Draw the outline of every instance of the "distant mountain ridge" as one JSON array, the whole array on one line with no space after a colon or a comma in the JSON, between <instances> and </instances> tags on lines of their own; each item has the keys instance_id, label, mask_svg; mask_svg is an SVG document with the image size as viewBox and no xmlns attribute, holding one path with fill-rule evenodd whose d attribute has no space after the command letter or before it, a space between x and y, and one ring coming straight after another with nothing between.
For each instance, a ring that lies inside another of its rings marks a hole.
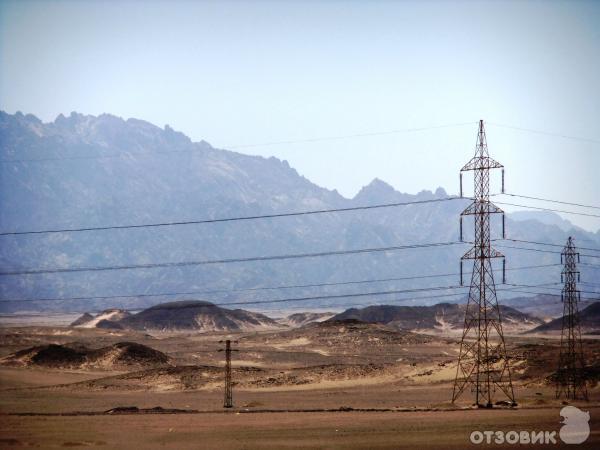
<instances>
[{"instance_id":1,"label":"distant mountain ridge","mask_svg":"<svg viewBox=\"0 0 600 450\"><path fill-rule=\"evenodd\" d=\"M281 327L276 321L264 315L239 309L232 310L219 307L211 303L202 301L179 301L155 305L134 315L130 315L118 321L119 325L124 328L151 331L165 331L169 332L178 331L242 331L271 329Z\"/></svg>"},{"instance_id":2,"label":"distant mountain ridge","mask_svg":"<svg viewBox=\"0 0 600 450\"><path fill-rule=\"evenodd\" d=\"M442 332L463 331L466 306L447 303L441 303L431 306L410 306L376 305L358 309L352 308L334 316L328 320L333 321L356 319L365 322L382 324L403 330L414 331L438 331ZM531 329L543 323L541 319L521 312L513 308L501 305L500 309L503 327L505 331L523 331Z\"/></svg>"},{"instance_id":3,"label":"distant mountain ridge","mask_svg":"<svg viewBox=\"0 0 600 450\"><path fill-rule=\"evenodd\" d=\"M442 188L413 195L399 192L382 180L375 179L352 199L320 187L298 174L287 162L216 149L204 141L196 142L167 126L161 128L137 119L124 120L107 114L92 116L73 113L45 124L33 115L0 113L0 178L0 229L4 231L100 226L232 217L446 198L447 194ZM0 265L5 268L101 266L190 261L379 247L419 243L457 241L459 214L466 204L466 199L392 208L261 220L127 230L4 237L0 250ZM0 287L1 299L83 297L96 298L68 301L2 302L1 311L101 311L107 308L141 309L160 302L193 297L213 302L250 301L333 294L457 285L457 276L385 282L344 287L333 286L262 291L242 291L238 289L358 280L373 280L455 272L467 244L436 248L320 258L136 270L106 271L5 277ZM568 234L600 248L600 233L586 232L561 222L547 223L549 219L512 221L507 219L508 237L562 243ZM560 263L559 255L502 248L507 257L507 268ZM560 279L560 266L508 272L510 283L534 284L554 282ZM285 305L342 309L353 305L353 299L341 299L289 302ZM432 304L435 300L415 300L416 296L373 296L368 302L381 303L392 300ZM582 266L582 280L600 279L600 269ZM457 295L453 301L464 301L464 296Z\"/></svg>"},{"instance_id":4,"label":"distant mountain ridge","mask_svg":"<svg viewBox=\"0 0 600 450\"><path fill-rule=\"evenodd\" d=\"M579 318L579 324L581 332L584 333L600 334L600 302L595 302L583 308L580 307ZM532 330L531 333L561 333L563 320L562 316L547 323L541 325Z\"/></svg>"}]
</instances>

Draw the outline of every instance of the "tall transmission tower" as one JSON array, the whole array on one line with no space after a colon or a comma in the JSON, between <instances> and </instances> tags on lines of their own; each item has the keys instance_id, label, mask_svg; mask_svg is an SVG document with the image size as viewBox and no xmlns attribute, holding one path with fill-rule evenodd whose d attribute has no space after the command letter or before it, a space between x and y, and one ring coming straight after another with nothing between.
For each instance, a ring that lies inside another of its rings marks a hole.
<instances>
[{"instance_id":1,"label":"tall transmission tower","mask_svg":"<svg viewBox=\"0 0 600 450\"><path fill-rule=\"evenodd\" d=\"M461 259L461 286L463 260L474 260L468 300L465 315L464 325L452 398L453 403L458 399L468 385L475 395L475 404L480 407L492 407L494 394L497 387L504 393L511 405L516 405L502 327L492 267L492 258L503 258L503 276L505 272L504 255L492 248L490 242L490 214L502 214L502 234L504 239L504 212L489 200L490 169L502 169L502 192L504 192L504 168L500 163L489 157L483 120L480 120L475 155L460 171L460 195L463 196L462 181L462 173L468 171L474 171L474 200L460 215L460 237L463 238L462 224L464 216L474 216L474 245Z\"/></svg>"},{"instance_id":2,"label":"tall transmission tower","mask_svg":"<svg viewBox=\"0 0 600 450\"><path fill-rule=\"evenodd\" d=\"M224 340L225 346L225 372L224 395L224 408L233 408L232 387L231 360L231 351L238 351L232 349L231 346L232 340ZM223 343L223 340L218 342ZM218 350L223 352L223 349ZM236 343L238 341L233 341Z\"/></svg>"},{"instance_id":3,"label":"tall transmission tower","mask_svg":"<svg viewBox=\"0 0 600 450\"><path fill-rule=\"evenodd\" d=\"M576 250L572 237L569 237L561 255L561 262L564 266L561 276L561 280L564 284L561 296L563 304L563 310L561 344L558 369L556 375L556 398L563 396L567 399L575 400L580 399L588 400L585 373L585 365L582 345L578 304L580 300L580 292L577 288L577 283L580 279L580 272L576 269L579 261L579 254Z\"/></svg>"}]
</instances>

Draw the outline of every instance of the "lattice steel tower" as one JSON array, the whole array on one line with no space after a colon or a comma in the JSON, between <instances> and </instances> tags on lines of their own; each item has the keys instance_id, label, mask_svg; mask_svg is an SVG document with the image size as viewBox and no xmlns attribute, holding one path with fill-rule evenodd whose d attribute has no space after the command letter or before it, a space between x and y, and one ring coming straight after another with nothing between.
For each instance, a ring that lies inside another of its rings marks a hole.
<instances>
[{"instance_id":1,"label":"lattice steel tower","mask_svg":"<svg viewBox=\"0 0 600 450\"><path fill-rule=\"evenodd\" d=\"M233 408L232 391L232 385L231 362L231 352L234 351L231 347L231 340L225 340L225 372L224 395L224 408ZM223 352L223 349L218 350ZM221 343L224 341L218 341Z\"/></svg>"},{"instance_id":2,"label":"lattice steel tower","mask_svg":"<svg viewBox=\"0 0 600 450\"><path fill-rule=\"evenodd\" d=\"M579 260L579 254L576 250L572 237L569 237L561 255L561 262L564 266L561 276L561 280L564 284L561 295L563 306L561 345L558 369L556 373L556 398L563 396L567 399L575 400L580 399L588 400L585 373L585 366L581 336L578 304L580 300L580 292L577 288L577 283L581 277L577 267Z\"/></svg>"},{"instance_id":3,"label":"lattice steel tower","mask_svg":"<svg viewBox=\"0 0 600 450\"><path fill-rule=\"evenodd\" d=\"M492 268L492 258L505 258L502 254L491 247L490 240L490 214L502 214L502 234L504 238L504 212L489 200L490 169L502 169L502 192L504 192L504 169L500 163L489 157L483 120L479 124L475 156L460 171L460 194L462 198L462 172L474 171L474 200L460 215L460 233L461 241L463 236L462 227L463 216L474 215L474 245L461 259L461 285L463 260L474 260L468 300L452 399L453 404L460 396L466 387L470 385L475 395L475 404L481 407L492 407L494 394L498 387L511 404L516 405L503 333Z\"/></svg>"}]
</instances>

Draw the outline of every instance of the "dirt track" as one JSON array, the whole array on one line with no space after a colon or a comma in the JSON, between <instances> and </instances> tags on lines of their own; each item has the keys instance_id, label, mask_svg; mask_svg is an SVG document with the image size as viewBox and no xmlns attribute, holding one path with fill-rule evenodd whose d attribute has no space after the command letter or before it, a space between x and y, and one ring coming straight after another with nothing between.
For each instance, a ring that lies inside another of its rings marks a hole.
<instances>
[{"instance_id":1,"label":"dirt track","mask_svg":"<svg viewBox=\"0 0 600 450\"><path fill-rule=\"evenodd\" d=\"M3 448L18 448L24 445L39 446L43 448L88 447L103 449L145 448L176 449L256 449L289 449L293 448L340 449L437 448L458 449L467 447L508 448L522 448L518 446L471 445L469 439L471 431L500 430L537 430L558 431L560 419L557 408L523 410L484 410L392 413L378 412L301 413L227 414L143 415L66 417L46 417L0 416L3 423L0 442ZM600 432L593 431L586 443L574 448L591 449L600 446ZM590 408L592 430L599 429L600 407ZM544 446L551 448L561 448L561 444Z\"/></svg>"}]
</instances>

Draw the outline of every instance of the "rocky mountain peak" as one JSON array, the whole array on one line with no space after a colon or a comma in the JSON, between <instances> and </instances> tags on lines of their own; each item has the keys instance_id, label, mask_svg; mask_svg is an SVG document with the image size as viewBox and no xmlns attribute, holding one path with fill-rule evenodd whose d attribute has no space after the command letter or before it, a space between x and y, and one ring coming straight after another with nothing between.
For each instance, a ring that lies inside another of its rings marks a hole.
<instances>
[{"instance_id":1,"label":"rocky mountain peak","mask_svg":"<svg viewBox=\"0 0 600 450\"><path fill-rule=\"evenodd\" d=\"M438 187L435 192L434 195L436 198L443 198L448 197L448 195L444 188L442 187Z\"/></svg>"},{"instance_id":2,"label":"rocky mountain peak","mask_svg":"<svg viewBox=\"0 0 600 450\"><path fill-rule=\"evenodd\" d=\"M393 186L378 178L374 178L368 185L363 187L353 199L356 202L362 204L368 204L382 202L389 202L398 201L397 199L404 195L395 190Z\"/></svg>"}]
</instances>

